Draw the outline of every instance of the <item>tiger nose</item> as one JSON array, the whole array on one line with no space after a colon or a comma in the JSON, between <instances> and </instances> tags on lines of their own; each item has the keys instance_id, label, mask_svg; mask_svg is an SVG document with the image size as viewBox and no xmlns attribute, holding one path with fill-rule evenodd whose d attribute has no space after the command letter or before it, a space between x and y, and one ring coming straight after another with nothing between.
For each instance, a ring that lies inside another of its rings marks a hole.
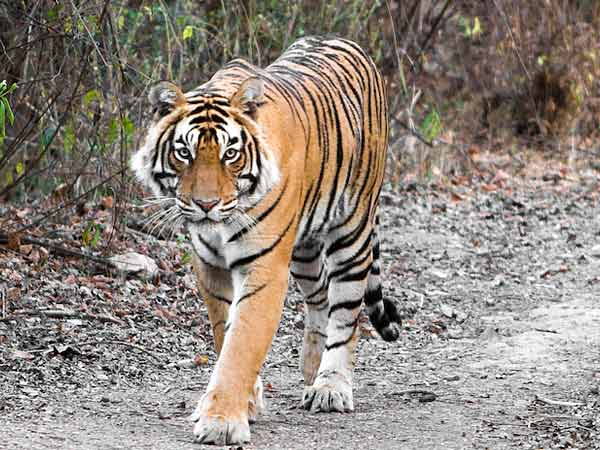
<instances>
[{"instance_id":1,"label":"tiger nose","mask_svg":"<svg viewBox=\"0 0 600 450\"><path fill-rule=\"evenodd\" d=\"M193 199L193 202L198 206L206 213L207 213L215 206L219 203L218 199L214 200L204 201L203 200Z\"/></svg>"}]
</instances>

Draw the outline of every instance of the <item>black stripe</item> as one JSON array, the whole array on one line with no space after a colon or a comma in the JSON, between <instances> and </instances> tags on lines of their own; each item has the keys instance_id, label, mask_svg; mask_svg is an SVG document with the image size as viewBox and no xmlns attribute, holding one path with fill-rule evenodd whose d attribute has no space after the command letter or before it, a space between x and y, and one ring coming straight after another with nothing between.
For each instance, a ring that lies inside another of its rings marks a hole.
<instances>
[{"instance_id":1,"label":"black stripe","mask_svg":"<svg viewBox=\"0 0 600 450\"><path fill-rule=\"evenodd\" d=\"M293 262L302 263L311 263L321 256L322 251L322 247L319 247L317 252L313 255L306 256L304 255L299 255L295 253L292 256L292 260Z\"/></svg>"},{"instance_id":2,"label":"black stripe","mask_svg":"<svg viewBox=\"0 0 600 450\"><path fill-rule=\"evenodd\" d=\"M309 301L309 298L311 298L315 296L323 290L320 289L314 293L312 294L314 295L305 298L305 302L306 304L314 307L315 306L321 305L327 302L328 298L327 294L321 299L317 301Z\"/></svg>"},{"instance_id":3,"label":"black stripe","mask_svg":"<svg viewBox=\"0 0 600 450\"><path fill-rule=\"evenodd\" d=\"M209 295L215 299L219 301L223 302L229 305L233 304L232 303L229 299L221 295L217 294L213 292L205 286L199 278L197 278L197 281L199 285L200 283L202 289Z\"/></svg>"},{"instance_id":4,"label":"black stripe","mask_svg":"<svg viewBox=\"0 0 600 450\"><path fill-rule=\"evenodd\" d=\"M253 291L245 294L236 302L236 306L240 306L239 305L242 301L246 300L251 297L255 295L262 290L267 286L267 283L265 283Z\"/></svg>"},{"instance_id":5,"label":"black stripe","mask_svg":"<svg viewBox=\"0 0 600 450\"><path fill-rule=\"evenodd\" d=\"M337 270L332 272L329 276L330 279L336 278L341 275L346 274L351 270L363 264L371 256L369 252L361 258L356 260L349 263ZM369 265L370 270L371 265Z\"/></svg>"},{"instance_id":6,"label":"black stripe","mask_svg":"<svg viewBox=\"0 0 600 450\"><path fill-rule=\"evenodd\" d=\"M339 238L330 245L326 250L326 255L329 256L335 252L344 248L351 246L361 236L367 225L369 220L368 214L364 214L363 217L358 225L358 227L354 228L351 232Z\"/></svg>"},{"instance_id":7,"label":"black stripe","mask_svg":"<svg viewBox=\"0 0 600 450\"><path fill-rule=\"evenodd\" d=\"M330 345L326 345L326 350L332 350L341 346L343 346L349 343L352 339L355 331L353 329L353 331L348 338L342 341L339 341L334 343Z\"/></svg>"},{"instance_id":8,"label":"black stripe","mask_svg":"<svg viewBox=\"0 0 600 450\"><path fill-rule=\"evenodd\" d=\"M347 339L340 341L335 342L326 346L326 350L331 350L347 344L352 340L356 332L358 325L358 316L357 319L354 324L353 327L352 331Z\"/></svg>"},{"instance_id":9,"label":"black stripe","mask_svg":"<svg viewBox=\"0 0 600 450\"><path fill-rule=\"evenodd\" d=\"M344 275L344 276L338 279L339 282L348 282L361 281L365 279L368 274L371 270L371 265L370 263L367 267L359 272Z\"/></svg>"},{"instance_id":10,"label":"black stripe","mask_svg":"<svg viewBox=\"0 0 600 450\"><path fill-rule=\"evenodd\" d=\"M363 299L362 301L362 298L357 300L352 301L348 301L337 303L331 306L329 312L328 317L332 317L330 316L336 311L340 309L352 310L357 308L361 306Z\"/></svg>"},{"instance_id":11,"label":"black stripe","mask_svg":"<svg viewBox=\"0 0 600 450\"><path fill-rule=\"evenodd\" d=\"M158 182L160 180L167 178L175 178L178 176L175 174L173 174L165 172L161 172L157 173L153 172L153 176L154 180Z\"/></svg>"},{"instance_id":12,"label":"black stripe","mask_svg":"<svg viewBox=\"0 0 600 450\"><path fill-rule=\"evenodd\" d=\"M219 251L208 243L202 238L200 234L197 234L196 236L201 243L214 255L216 256L220 256L220 255Z\"/></svg>"},{"instance_id":13,"label":"black stripe","mask_svg":"<svg viewBox=\"0 0 600 450\"><path fill-rule=\"evenodd\" d=\"M297 273L293 271L289 272L298 280L303 280L312 281L314 282L319 281L323 273L324 269L324 264L322 264L318 275L310 275Z\"/></svg>"},{"instance_id":14,"label":"black stripe","mask_svg":"<svg viewBox=\"0 0 600 450\"><path fill-rule=\"evenodd\" d=\"M193 246L192 245L192 249L197 258L204 264L209 267L211 268L218 269L222 269L224 268L213 264L206 260L197 252Z\"/></svg>"},{"instance_id":15,"label":"black stripe","mask_svg":"<svg viewBox=\"0 0 600 450\"><path fill-rule=\"evenodd\" d=\"M341 324L338 324L334 327L338 330L342 330L350 327L354 328L357 326L359 318L359 317L358 313L355 318L348 322L345 322Z\"/></svg>"},{"instance_id":16,"label":"black stripe","mask_svg":"<svg viewBox=\"0 0 600 450\"><path fill-rule=\"evenodd\" d=\"M289 229L296 219L295 215L288 224L282 233L274 243L270 246L254 254L243 257L236 260L230 264L229 268L234 269L239 266L246 265L251 263L257 259L271 252L281 241L287 233Z\"/></svg>"},{"instance_id":17,"label":"black stripe","mask_svg":"<svg viewBox=\"0 0 600 450\"><path fill-rule=\"evenodd\" d=\"M191 125L201 124L202 123L211 122L211 118L207 116L197 116L190 120L189 123Z\"/></svg>"},{"instance_id":18,"label":"black stripe","mask_svg":"<svg viewBox=\"0 0 600 450\"><path fill-rule=\"evenodd\" d=\"M318 330L308 330L307 332L310 334L316 334L322 337L327 338L327 334L322 332Z\"/></svg>"},{"instance_id":19,"label":"black stripe","mask_svg":"<svg viewBox=\"0 0 600 450\"><path fill-rule=\"evenodd\" d=\"M326 286L328 287L328 277L324 278L320 284L321 285L310 294L309 293L306 297L307 300L313 298L321 292L325 291L326 293L327 289Z\"/></svg>"}]
</instances>

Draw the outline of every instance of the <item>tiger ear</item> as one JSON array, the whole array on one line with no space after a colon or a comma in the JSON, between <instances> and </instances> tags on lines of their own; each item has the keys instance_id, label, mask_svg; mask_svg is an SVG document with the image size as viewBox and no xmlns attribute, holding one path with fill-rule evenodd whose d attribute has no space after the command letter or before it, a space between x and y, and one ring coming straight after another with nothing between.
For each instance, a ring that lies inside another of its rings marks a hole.
<instances>
[{"instance_id":1,"label":"tiger ear","mask_svg":"<svg viewBox=\"0 0 600 450\"><path fill-rule=\"evenodd\" d=\"M185 104L186 100L183 93L179 87L170 82L162 81L151 88L148 97L150 103L159 117L163 117L172 112L176 108Z\"/></svg>"},{"instance_id":2,"label":"tiger ear","mask_svg":"<svg viewBox=\"0 0 600 450\"><path fill-rule=\"evenodd\" d=\"M232 97L230 101L231 105L247 113L251 116L255 114L257 109L264 101L264 85L263 80L257 77L251 77L242 82L237 91Z\"/></svg>"}]
</instances>

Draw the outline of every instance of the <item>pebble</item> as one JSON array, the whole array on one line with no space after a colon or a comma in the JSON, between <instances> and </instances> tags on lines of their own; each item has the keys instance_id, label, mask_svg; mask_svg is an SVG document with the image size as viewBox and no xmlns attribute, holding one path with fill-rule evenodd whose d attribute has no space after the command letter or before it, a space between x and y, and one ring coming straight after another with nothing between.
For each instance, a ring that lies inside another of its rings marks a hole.
<instances>
[{"instance_id":1,"label":"pebble","mask_svg":"<svg viewBox=\"0 0 600 450\"><path fill-rule=\"evenodd\" d=\"M91 297L92 296L92 292L90 288L86 286L80 286L79 288L79 292L83 295L87 297Z\"/></svg>"},{"instance_id":2,"label":"pebble","mask_svg":"<svg viewBox=\"0 0 600 450\"><path fill-rule=\"evenodd\" d=\"M456 320L458 323L462 323L466 320L468 316L465 312L459 311L455 311L456 313Z\"/></svg>"},{"instance_id":3,"label":"pebble","mask_svg":"<svg viewBox=\"0 0 600 450\"><path fill-rule=\"evenodd\" d=\"M452 318L457 315L456 314L455 309L450 306L446 304L443 304L440 306L440 310L443 315L448 318Z\"/></svg>"}]
</instances>

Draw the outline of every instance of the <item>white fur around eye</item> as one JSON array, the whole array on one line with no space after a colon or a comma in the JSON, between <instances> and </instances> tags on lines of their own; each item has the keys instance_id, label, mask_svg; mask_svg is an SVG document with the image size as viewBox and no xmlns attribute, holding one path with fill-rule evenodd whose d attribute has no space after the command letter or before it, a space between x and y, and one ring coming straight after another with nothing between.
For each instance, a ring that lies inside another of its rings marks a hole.
<instances>
[{"instance_id":1,"label":"white fur around eye","mask_svg":"<svg viewBox=\"0 0 600 450\"><path fill-rule=\"evenodd\" d=\"M182 148L175 148L174 151L175 157L179 160L185 163L189 163L193 156L191 152L188 148L184 147L180 147Z\"/></svg>"},{"instance_id":2,"label":"white fur around eye","mask_svg":"<svg viewBox=\"0 0 600 450\"><path fill-rule=\"evenodd\" d=\"M233 163L238 160L241 155L240 151L236 150L237 149L229 148L231 149L226 149L224 153L222 158L224 162L229 164Z\"/></svg>"}]
</instances>

